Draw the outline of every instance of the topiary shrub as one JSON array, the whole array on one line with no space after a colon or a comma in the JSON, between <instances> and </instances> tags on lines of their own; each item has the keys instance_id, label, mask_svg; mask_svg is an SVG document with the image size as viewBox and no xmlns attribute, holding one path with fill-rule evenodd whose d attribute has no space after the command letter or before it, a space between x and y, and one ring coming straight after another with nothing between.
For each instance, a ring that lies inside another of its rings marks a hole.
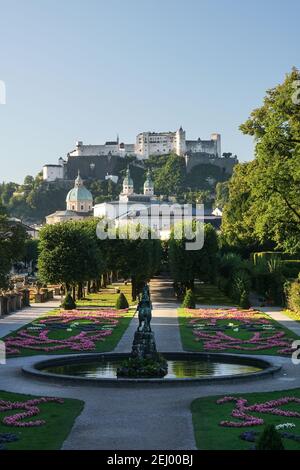
<instances>
[{"instance_id":1,"label":"topiary shrub","mask_svg":"<svg viewBox=\"0 0 300 470\"><path fill-rule=\"evenodd\" d=\"M71 310L76 309L76 304L73 298L70 293L69 291L66 296L61 305L62 308L66 310Z\"/></svg>"},{"instance_id":2,"label":"topiary shrub","mask_svg":"<svg viewBox=\"0 0 300 470\"><path fill-rule=\"evenodd\" d=\"M266 425L263 431L259 436L256 443L256 450L284 450L284 446L282 442L281 438L274 425L273 424L271 425Z\"/></svg>"},{"instance_id":3,"label":"topiary shrub","mask_svg":"<svg viewBox=\"0 0 300 470\"><path fill-rule=\"evenodd\" d=\"M186 292L182 305L183 308L187 308L194 309L196 308L196 302L194 294L192 290L190 289L189 288Z\"/></svg>"},{"instance_id":4,"label":"topiary shrub","mask_svg":"<svg viewBox=\"0 0 300 470\"><path fill-rule=\"evenodd\" d=\"M116 302L115 307L117 310L127 309L129 306L128 302L124 294L121 292L117 298Z\"/></svg>"}]
</instances>

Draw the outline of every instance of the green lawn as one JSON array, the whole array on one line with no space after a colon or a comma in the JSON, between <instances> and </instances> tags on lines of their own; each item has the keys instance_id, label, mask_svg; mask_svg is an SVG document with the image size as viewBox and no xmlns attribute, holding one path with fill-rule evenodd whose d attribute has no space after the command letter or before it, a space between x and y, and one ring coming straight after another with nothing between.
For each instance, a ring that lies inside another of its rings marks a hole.
<instances>
[{"instance_id":1,"label":"green lawn","mask_svg":"<svg viewBox=\"0 0 300 470\"><path fill-rule=\"evenodd\" d=\"M232 300L225 295L218 287L212 284L205 283L203 284L197 283L195 286L195 295L197 304L210 305L233 306Z\"/></svg>"},{"instance_id":2,"label":"green lawn","mask_svg":"<svg viewBox=\"0 0 300 470\"><path fill-rule=\"evenodd\" d=\"M201 450L249 450L254 445L239 438L240 434L246 431L262 431L264 425L238 428L224 427L219 425L221 420L239 421L230 415L236 403L216 404L216 400L223 397L225 395L211 397L199 398L193 401L191 406L195 437L197 448ZM254 393L234 395L232 396L242 397L247 399L250 405L257 403L262 403L271 400L289 396L294 396L300 399L300 388L295 390L261 393ZM251 412L250 414L257 417L263 418L266 424L272 424L276 425L289 422L297 426L287 432L300 435L300 417L282 417L270 414L263 414ZM283 438L284 447L288 450L300 450L300 443L289 439ZM300 412L300 404L290 403L281 407L282 409Z\"/></svg>"},{"instance_id":3,"label":"green lawn","mask_svg":"<svg viewBox=\"0 0 300 470\"><path fill-rule=\"evenodd\" d=\"M136 305L137 301L132 301L131 294L131 284L124 285L123 283L117 283L107 286L104 290L104 288L98 293L93 294L89 294L85 300L76 301L77 306L93 306L110 307L114 308L117 298L119 294L115 292L117 288L125 295L130 306Z\"/></svg>"},{"instance_id":4,"label":"green lawn","mask_svg":"<svg viewBox=\"0 0 300 470\"><path fill-rule=\"evenodd\" d=\"M37 415L23 420L26 421L41 419L47 422L41 426L22 428L13 426L9 426L3 423L3 418L23 411L23 410L0 411L0 435L10 433L17 435L20 440L2 445L8 450L56 450L60 449L63 443L69 434L76 418L82 412L84 405L83 401L71 399L64 399L64 403L46 403L37 405L42 412ZM37 397L26 395L0 391L0 400L16 402L23 402Z\"/></svg>"},{"instance_id":5,"label":"green lawn","mask_svg":"<svg viewBox=\"0 0 300 470\"><path fill-rule=\"evenodd\" d=\"M283 313L292 319L296 321L300 322L300 312L296 312L291 310L285 310Z\"/></svg>"},{"instance_id":6,"label":"green lawn","mask_svg":"<svg viewBox=\"0 0 300 470\"><path fill-rule=\"evenodd\" d=\"M24 348L20 348L21 353L17 354L10 354L9 357L17 357L47 354L67 354L87 352L87 353L96 352L105 352L112 351L116 346L127 329L135 311L132 307L127 312L120 314L122 315L118 320L118 324L114 327L111 335L105 337L103 341L96 341L96 345L95 349L83 351L74 351L68 348L56 350L57 351L49 351L33 350ZM50 331L48 335L49 338L56 340L66 339L81 333L81 325L85 325L90 322L81 319L77 327L73 327L71 332L64 330L58 330ZM24 331L28 328L39 324L40 320L50 315L53 316L60 314L60 310L55 310L44 316L21 328L15 332L5 337L4 340L8 338L15 338L20 331ZM37 334L32 331L27 330L32 334ZM94 309L92 310L95 312L98 310ZM82 310L83 314L86 310Z\"/></svg>"},{"instance_id":7,"label":"green lawn","mask_svg":"<svg viewBox=\"0 0 300 470\"><path fill-rule=\"evenodd\" d=\"M207 351L203 346L203 340L197 341L196 337L193 333L193 329L189 322L194 316L185 309L182 308L178 309L179 323L181 337L183 348L188 351ZM244 350L240 350L228 348L227 350L217 351L210 350L210 352L217 352L241 354L269 355L278 355L277 348L264 349L255 351L250 349ZM268 334L273 335L275 332L284 331L286 336L285 338L290 340L297 339L297 335L288 329L280 325L280 324L273 320L266 314L261 313L261 316L269 320L271 325L276 329ZM233 328L222 332L227 335L244 340L249 339L253 336L254 332L241 329L236 333ZM238 324L238 321L228 320L222 320L217 321L218 326L228 325L230 323ZM204 323L206 322L200 319L199 324ZM213 331L208 333L214 334Z\"/></svg>"}]
</instances>

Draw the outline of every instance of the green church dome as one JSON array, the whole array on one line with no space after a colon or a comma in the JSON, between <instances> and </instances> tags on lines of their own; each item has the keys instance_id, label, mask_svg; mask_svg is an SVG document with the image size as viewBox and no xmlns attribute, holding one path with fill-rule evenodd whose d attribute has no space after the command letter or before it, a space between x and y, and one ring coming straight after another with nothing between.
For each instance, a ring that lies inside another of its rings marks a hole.
<instances>
[{"instance_id":1,"label":"green church dome","mask_svg":"<svg viewBox=\"0 0 300 470\"><path fill-rule=\"evenodd\" d=\"M68 193L66 198L66 202L88 201L94 202L93 201L93 197L90 191L83 185L83 181L81 178L79 172L78 175L75 181L75 186Z\"/></svg>"}]
</instances>

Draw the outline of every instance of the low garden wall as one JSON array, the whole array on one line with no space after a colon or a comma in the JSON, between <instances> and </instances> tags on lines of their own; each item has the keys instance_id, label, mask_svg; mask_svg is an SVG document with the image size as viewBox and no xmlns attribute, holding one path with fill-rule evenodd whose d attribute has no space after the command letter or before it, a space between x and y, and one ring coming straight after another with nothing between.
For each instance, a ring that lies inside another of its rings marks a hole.
<instances>
[{"instance_id":1,"label":"low garden wall","mask_svg":"<svg viewBox=\"0 0 300 470\"><path fill-rule=\"evenodd\" d=\"M13 292L7 293L0 295L0 317L11 313L21 309L30 305L29 300L29 289L24 289L18 292Z\"/></svg>"}]
</instances>

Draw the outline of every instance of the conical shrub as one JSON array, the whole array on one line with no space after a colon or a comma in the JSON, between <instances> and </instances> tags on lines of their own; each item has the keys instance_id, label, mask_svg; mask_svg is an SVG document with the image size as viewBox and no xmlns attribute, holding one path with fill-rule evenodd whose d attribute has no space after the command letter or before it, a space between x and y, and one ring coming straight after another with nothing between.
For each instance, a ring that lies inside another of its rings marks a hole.
<instances>
[{"instance_id":1,"label":"conical shrub","mask_svg":"<svg viewBox=\"0 0 300 470\"><path fill-rule=\"evenodd\" d=\"M116 301L115 308L118 310L127 309L129 306L128 302L125 295L121 292L118 296Z\"/></svg>"},{"instance_id":2,"label":"conical shrub","mask_svg":"<svg viewBox=\"0 0 300 470\"><path fill-rule=\"evenodd\" d=\"M61 307L65 309L66 310L71 310L76 309L76 304L73 298L70 293L71 292L68 292L63 301L61 305Z\"/></svg>"},{"instance_id":3,"label":"conical shrub","mask_svg":"<svg viewBox=\"0 0 300 470\"><path fill-rule=\"evenodd\" d=\"M196 302L194 294L192 290L190 289L189 288L186 292L182 305L183 308L187 308L194 309L196 308Z\"/></svg>"},{"instance_id":4,"label":"conical shrub","mask_svg":"<svg viewBox=\"0 0 300 470\"><path fill-rule=\"evenodd\" d=\"M281 438L274 425L270 425L266 425L264 429L260 435L257 440L256 446L256 450L284 450L284 446L282 442Z\"/></svg>"}]
</instances>

